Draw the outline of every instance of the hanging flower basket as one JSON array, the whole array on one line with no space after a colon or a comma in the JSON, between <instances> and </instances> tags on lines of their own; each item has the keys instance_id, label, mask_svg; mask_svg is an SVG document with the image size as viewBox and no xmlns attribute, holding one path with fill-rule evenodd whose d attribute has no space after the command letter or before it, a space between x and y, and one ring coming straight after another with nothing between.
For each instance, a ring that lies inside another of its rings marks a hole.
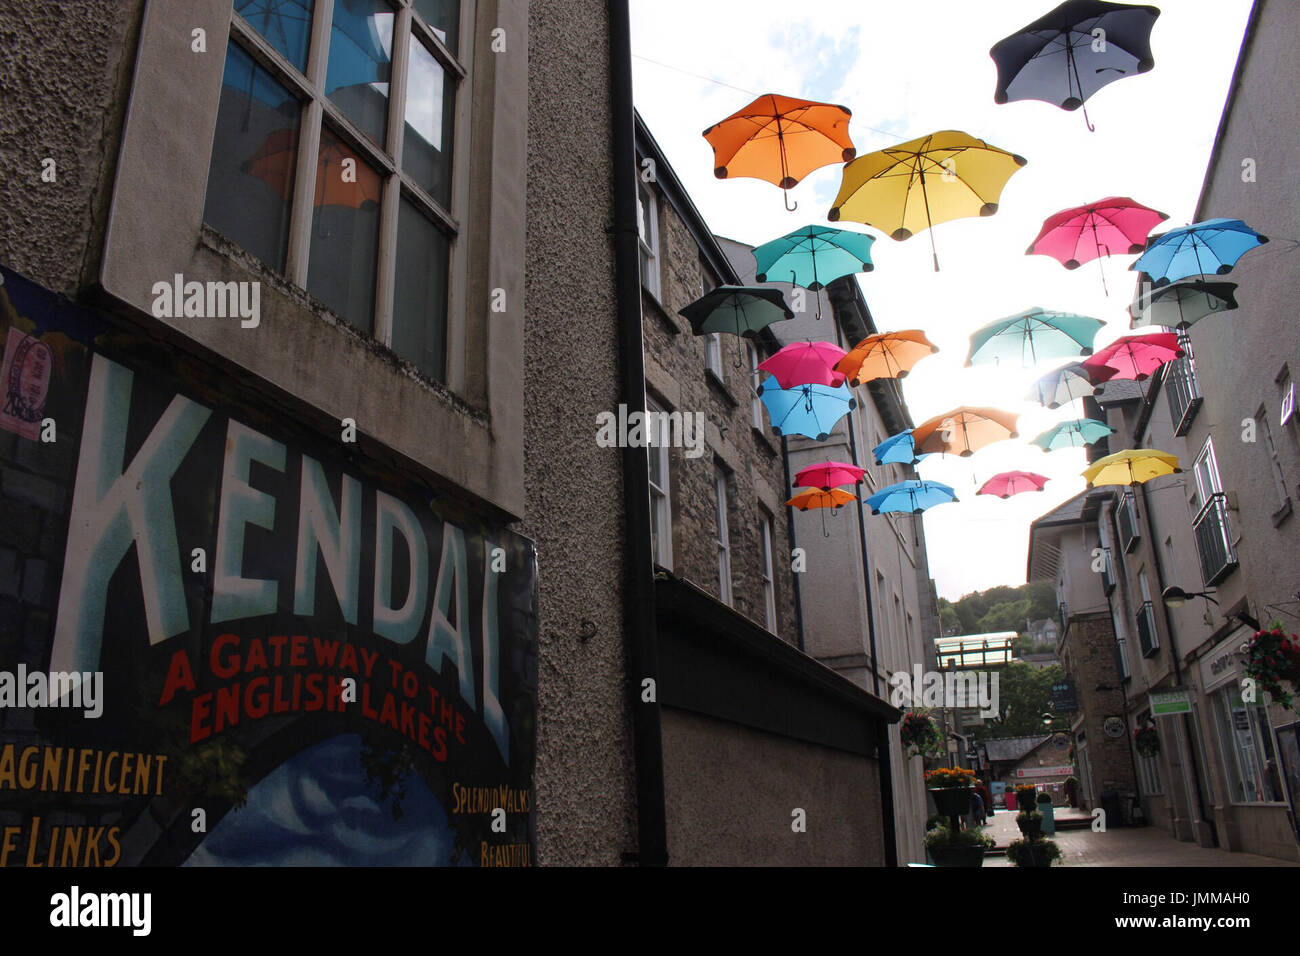
<instances>
[{"instance_id":1,"label":"hanging flower basket","mask_svg":"<svg viewBox=\"0 0 1300 956\"><path fill-rule=\"evenodd\" d=\"M909 751L909 755L915 755L936 757L943 753L943 735L938 723L926 710L914 710L905 712L900 723L900 733L903 746Z\"/></svg>"},{"instance_id":2,"label":"hanging flower basket","mask_svg":"<svg viewBox=\"0 0 1300 956\"><path fill-rule=\"evenodd\" d=\"M1300 683L1300 638L1293 634L1289 635L1282 630L1280 622L1274 621L1269 630L1258 631L1247 645L1244 673L1255 681L1259 688L1268 692L1274 701L1291 710L1295 709L1292 694L1283 686L1283 682L1289 682L1294 685Z\"/></svg>"},{"instance_id":3,"label":"hanging flower basket","mask_svg":"<svg viewBox=\"0 0 1300 956\"><path fill-rule=\"evenodd\" d=\"M1134 731L1134 746L1139 755L1146 757L1156 757L1160 751L1160 742L1158 733L1154 724L1147 724Z\"/></svg>"}]
</instances>

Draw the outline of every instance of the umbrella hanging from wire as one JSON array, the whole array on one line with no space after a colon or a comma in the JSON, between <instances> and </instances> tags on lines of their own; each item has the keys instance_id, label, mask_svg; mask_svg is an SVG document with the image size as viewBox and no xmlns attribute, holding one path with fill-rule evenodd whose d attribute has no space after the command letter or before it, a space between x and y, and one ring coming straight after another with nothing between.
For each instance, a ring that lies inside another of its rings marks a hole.
<instances>
[{"instance_id":1,"label":"umbrella hanging from wire","mask_svg":"<svg viewBox=\"0 0 1300 956\"><path fill-rule=\"evenodd\" d=\"M914 430L910 428L889 437L873 448L873 454L876 466L892 463L908 465L916 464L919 460L926 456L916 454L913 441Z\"/></svg>"},{"instance_id":2,"label":"umbrella hanging from wire","mask_svg":"<svg viewBox=\"0 0 1300 956\"><path fill-rule=\"evenodd\" d=\"M1124 197L1110 197L1098 201L1059 212L1049 217L1027 251L1026 255L1047 255L1062 263L1066 269L1073 270L1096 258L1102 276L1103 290L1108 294L1101 259L1103 252L1107 256L1141 253L1145 247L1145 241L1152 228L1169 216Z\"/></svg>"},{"instance_id":3,"label":"umbrella hanging from wire","mask_svg":"<svg viewBox=\"0 0 1300 956\"><path fill-rule=\"evenodd\" d=\"M775 435L799 434L820 441L826 440L837 422L857 405L847 384L834 388L827 386L807 384L790 389L781 389L774 378L768 378L760 387L760 399L766 408Z\"/></svg>"},{"instance_id":4,"label":"umbrella hanging from wire","mask_svg":"<svg viewBox=\"0 0 1300 956\"><path fill-rule=\"evenodd\" d=\"M827 218L832 221L848 220L866 223L900 241L934 225L959 218L993 215L997 210L1001 192L1010 177L1028 162L1024 158L959 131L940 131L860 157L844 165L841 186ZM930 237L935 272L940 271L932 231Z\"/></svg>"},{"instance_id":5,"label":"umbrella hanging from wire","mask_svg":"<svg viewBox=\"0 0 1300 956\"><path fill-rule=\"evenodd\" d=\"M1229 273L1243 254L1270 240L1239 220L1218 218L1171 230L1150 240L1144 253L1129 269L1148 274L1156 286L1163 286L1178 280L1195 276L1223 275Z\"/></svg>"},{"instance_id":6,"label":"umbrella hanging from wire","mask_svg":"<svg viewBox=\"0 0 1300 956\"><path fill-rule=\"evenodd\" d=\"M760 370L770 373L782 388L787 389L806 384L822 385L836 388L843 384L846 376L834 367L847 354L832 342L798 342L785 346L757 366Z\"/></svg>"},{"instance_id":7,"label":"umbrella hanging from wire","mask_svg":"<svg viewBox=\"0 0 1300 956\"><path fill-rule=\"evenodd\" d=\"M1017 438L1017 415L997 409L963 406L934 417L917 427L913 433L914 449L919 452L951 454L968 457L979 449L997 441Z\"/></svg>"},{"instance_id":8,"label":"umbrella hanging from wire","mask_svg":"<svg viewBox=\"0 0 1300 956\"><path fill-rule=\"evenodd\" d=\"M998 363L1004 359L1017 361L1023 366L1045 359L1091 354L1093 339L1105 323L1097 319L1070 313L1048 311L1035 307L1024 312L997 320L979 329L970 336L971 348L964 366L980 363Z\"/></svg>"},{"instance_id":9,"label":"umbrella hanging from wire","mask_svg":"<svg viewBox=\"0 0 1300 956\"><path fill-rule=\"evenodd\" d=\"M939 482L913 479L909 479L889 486L865 499L864 503L871 507L873 516L888 513L903 513L920 514L932 507L945 503L958 501L953 488Z\"/></svg>"},{"instance_id":10,"label":"umbrella hanging from wire","mask_svg":"<svg viewBox=\"0 0 1300 956\"><path fill-rule=\"evenodd\" d=\"M789 274L791 283L817 292L839 277L875 269L869 253L876 238L867 234L817 225L808 225L753 249L757 270L756 281L762 284L770 280L785 281L785 274ZM818 295L817 319L821 318L821 299Z\"/></svg>"},{"instance_id":11,"label":"umbrella hanging from wire","mask_svg":"<svg viewBox=\"0 0 1300 956\"><path fill-rule=\"evenodd\" d=\"M1095 394L1097 385L1114 376L1115 370L1108 367L1090 369L1076 362L1051 371L1038 379L1032 387L1027 400L1037 402L1051 410L1081 398Z\"/></svg>"},{"instance_id":12,"label":"umbrella hanging from wire","mask_svg":"<svg viewBox=\"0 0 1300 956\"><path fill-rule=\"evenodd\" d=\"M1163 286L1151 288L1140 294L1128 310L1131 317L1131 328L1154 326L1184 329L1210 315L1239 308L1234 294L1237 287L1236 283L1198 279L1182 279Z\"/></svg>"},{"instance_id":13,"label":"umbrella hanging from wire","mask_svg":"<svg viewBox=\"0 0 1300 956\"><path fill-rule=\"evenodd\" d=\"M1031 440L1031 444L1039 446L1045 453L1062 448L1073 448L1087 446L1115 432L1114 428L1101 421L1084 418L1058 423Z\"/></svg>"},{"instance_id":14,"label":"umbrella hanging from wire","mask_svg":"<svg viewBox=\"0 0 1300 956\"><path fill-rule=\"evenodd\" d=\"M1111 378L1143 381L1162 365L1184 355L1184 351L1179 342L1177 334L1172 332L1155 333L1123 336L1099 351L1081 364L1088 370L1109 368L1112 372Z\"/></svg>"},{"instance_id":15,"label":"umbrella hanging from wire","mask_svg":"<svg viewBox=\"0 0 1300 956\"><path fill-rule=\"evenodd\" d=\"M826 493L839 486L861 482L865 473L863 469L853 464L828 460L824 462L808 466L795 473L795 485L820 489Z\"/></svg>"},{"instance_id":16,"label":"umbrella hanging from wire","mask_svg":"<svg viewBox=\"0 0 1300 956\"><path fill-rule=\"evenodd\" d=\"M839 508L858 499L853 495L836 487L828 490L808 489L800 492L788 500L786 504L801 511L818 510L822 511L822 528L824 537L830 536L825 520L825 512L828 508L833 516L837 516Z\"/></svg>"},{"instance_id":17,"label":"umbrella hanging from wire","mask_svg":"<svg viewBox=\"0 0 1300 956\"><path fill-rule=\"evenodd\" d=\"M857 343L835 367L846 374L851 384L857 386L878 378L903 378L922 359L939 351L938 347L929 341L921 330L904 330L904 331L873 334Z\"/></svg>"},{"instance_id":18,"label":"umbrella hanging from wire","mask_svg":"<svg viewBox=\"0 0 1300 956\"><path fill-rule=\"evenodd\" d=\"M1178 458L1172 454L1153 449L1126 449L1098 460L1081 473L1091 487L1107 485L1136 485L1161 476L1182 472Z\"/></svg>"},{"instance_id":19,"label":"umbrella hanging from wire","mask_svg":"<svg viewBox=\"0 0 1300 956\"><path fill-rule=\"evenodd\" d=\"M714 150L715 176L720 179L741 177L756 178L775 184L782 189L787 211L798 208L789 204L788 191L809 173L823 166L852 160L857 155L847 129L851 113L847 107L774 94L764 94L730 116L706 129L703 135Z\"/></svg>"},{"instance_id":20,"label":"umbrella hanging from wire","mask_svg":"<svg viewBox=\"0 0 1300 956\"><path fill-rule=\"evenodd\" d=\"M994 97L996 104L1025 100L1040 100L1070 111L1080 108L1090 96L1109 83L1121 78L1149 71L1155 66L1150 44L1150 33L1160 12L1155 6L1103 2L1099 0L1070 0L995 44L989 52L997 67L998 79ZM1084 106L1085 122L1091 132L1093 128Z\"/></svg>"},{"instance_id":21,"label":"umbrella hanging from wire","mask_svg":"<svg viewBox=\"0 0 1300 956\"><path fill-rule=\"evenodd\" d=\"M778 289L722 285L711 290L678 312L688 320L695 336L724 332L740 336L752 336L773 323L793 318L795 314L787 307L782 292ZM737 359L734 367L741 367L742 363Z\"/></svg>"},{"instance_id":22,"label":"umbrella hanging from wire","mask_svg":"<svg viewBox=\"0 0 1300 956\"><path fill-rule=\"evenodd\" d=\"M983 484L975 494L980 495L990 495L1005 499L1019 493L1043 490L1048 478L1031 472L1011 471L995 475Z\"/></svg>"}]
</instances>

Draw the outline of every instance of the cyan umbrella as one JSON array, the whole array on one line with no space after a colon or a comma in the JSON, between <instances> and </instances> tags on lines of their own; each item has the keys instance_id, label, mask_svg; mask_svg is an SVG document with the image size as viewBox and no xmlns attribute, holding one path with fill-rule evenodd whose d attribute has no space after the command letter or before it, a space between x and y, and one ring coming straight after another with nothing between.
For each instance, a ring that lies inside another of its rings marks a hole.
<instances>
[{"instance_id":1,"label":"cyan umbrella","mask_svg":"<svg viewBox=\"0 0 1300 956\"><path fill-rule=\"evenodd\" d=\"M1033 439L1031 443L1037 445L1047 452L1063 448L1083 447L1114 433L1115 429L1098 420L1090 419L1077 419L1059 423Z\"/></svg>"},{"instance_id":2,"label":"cyan umbrella","mask_svg":"<svg viewBox=\"0 0 1300 956\"><path fill-rule=\"evenodd\" d=\"M1093 339L1105 323L1096 319L1071 313L1050 311L1035 307L1024 312L997 320L977 330L971 337L971 348L964 365L987 363L1000 364L1003 360L1029 365L1044 359L1091 355Z\"/></svg>"},{"instance_id":3,"label":"cyan umbrella","mask_svg":"<svg viewBox=\"0 0 1300 956\"><path fill-rule=\"evenodd\" d=\"M774 433L778 435L799 434L819 441L827 439L831 430L840 419L857 405L847 384L834 388L828 386L808 384L789 389L780 389L775 377L769 377L761 386L760 399L766 408Z\"/></svg>"},{"instance_id":4,"label":"cyan umbrella","mask_svg":"<svg viewBox=\"0 0 1300 956\"><path fill-rule=\"evenodd\" d=\"M1268 238L1259 234L1240 220L1217 218L1172 230L1150 240L1146 252L1129 268L1148 274L1156 286L1164 286L1181 279L1197 276L1222 275L1230 272L1242 255L1257 246L1269 242Z\"/></svg>"},{"instance_id":5,"label":"cyan umbrella","mask_svg":"<svg viewBox=\"0 0 1300 956\"><path fill-rule=\"evenodd\" d=\"M1033 385L1028 399L1052 409L1068 404L1076 399L1093 395L1098 384L1105 381L1114 375L1114 369L1091 369L1079 363L1071 363L1052 371L1039 378Z\"/></svg>"},{"instance_id":6,"label":"cyan umbrella","mask_svg":"<svg viewBox=\"0 0 1300 956\"><path fill-rule=\"evenodd\" d=\"M872 450L876 465L895 463L908 465L916 463L921 456L916 455L912 437L913 429L907 429L885 439Z\"/></svg>"},{"instance_id":7,"label":"cyan umbrella","mask_svg":"<svg viewBox=\"0 0 1300 956\"><path fill-rule=\"evenodd\" d=\"M760 283L771 281L789 282L816 292L835 279L851 274L873 270L870 252L875 236L823 226L808 225L753 249L757 270L756 281ZM819 296L817 318L821 317Z\"/></svg>"},{"instance_id":8,"label":"cyan umbrella","mask_svg":"<svg viewBox=\"0 0 1300 956\"><path fill-rule=\"evenodd\" d=\"M954 489L939 482L909 479L887 487L865 499L865 503L871 507L873 516L885 513L907 513L920 514L929 508L940 504L957 501Z\"/></svg>"},{"instance_id":9,"label":"cyan umbrella","mask_svg":"<svg viewBox=\"0 0 1300 956\"><path fill-rule=\"evenodd\" d=\"M1131 328L1154 326L1174 328L1187 328L1204 317L1223 311L1235 310L1238 306L1234 296L1236 283L1195 279L1184 279L1154 288L1138 297L1130 307Z\"/></svg>"}]
</instances>

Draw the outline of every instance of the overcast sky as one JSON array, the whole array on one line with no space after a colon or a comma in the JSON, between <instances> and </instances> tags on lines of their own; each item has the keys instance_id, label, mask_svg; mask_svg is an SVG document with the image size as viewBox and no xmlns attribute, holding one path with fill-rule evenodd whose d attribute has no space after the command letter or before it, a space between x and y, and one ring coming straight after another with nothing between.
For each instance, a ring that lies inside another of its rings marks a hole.
<instances>
[{"instance_id":1,"label":"overcast sky","mask_svg":"<svg viewBox=\"0 0 1300 956\"><path fill-rule=\"evenodd\" d=\"M1126 333L1134 283L1130 256L1102 260L1111 294L1106 297L1095 261L1071 272L1049 257L1024 255L1048 215L1111 195L1126 196L1170 215L1162 229L1190 223L1250 7L1250 0L1166 0L1152 35L1155 69L1110 84L1086 103L1096 132L1088 133L1082 115L1039 102L993 103L996 71L987 51L994 43L1052 9L1052 0L1008 0L977 4L964 0L930 0L922 5L807 0L797 3L768 0L631 0L636 105L714 233L758 245L806 224L822 224L839 187L842 166L823 167L790 193L800 208L786 213L779 188L755 179L716 180L712 154L700 132L764 93L772 92L845 105L852 110L850 133L860 155L943 129L958 129L1029 159L1005 186L996 216L943 223L933 229L942 272L934 273L927 232L900 243L879 235L872 252L876 270L858 279L880 330L921 329L941 348L902 382L915 423L960 405L989 405L1020 413L1020 440L995 443L967 459L933 456L920 464L921 476L953 485L962 501L934 508L925 517L930 567L940 595L951 599L996 585L1024 583L1029 522L1084 489L1082 449L1044 453L1027 441L1058 421L1082 417L1080 402L1052 411L1024 400L1035 378L1066 360L1048 361L1035 368L963 366L971 332L988 322L1035 306L1093 316L1108 323L1095 339L1098 348ZM1003 500L974 494L979 485L998 472L1019 469L1049 476L1046 490ZM839 227L873 232L861 224L840 222Z\"/></svg>"}]
</instances>

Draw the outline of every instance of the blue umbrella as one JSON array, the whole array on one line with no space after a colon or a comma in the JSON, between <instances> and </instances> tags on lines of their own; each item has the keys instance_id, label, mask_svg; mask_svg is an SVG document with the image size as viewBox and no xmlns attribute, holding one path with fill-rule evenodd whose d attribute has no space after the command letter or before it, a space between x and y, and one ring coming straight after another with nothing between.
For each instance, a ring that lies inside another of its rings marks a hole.
<instances>
[{"instance_id":1,"label":"blue umbrella","mask_svg":"<svg viewBox=\"0 0 1300 956\"><path fill-rule=\"evenodd\" d=\"M907 465L914 464L927 455L916 455L912 435L913 429L907 429L885 439L872 450L877 465L895 463Z\"/></svg>"},{"instance_id":2,"label":"blue umbrella","mask_svg":"<svg viewBox=\"0 0 1300 956\"><path fill-rule=\"evenodd\" d=\"M875 269L869 255L875 236L824 226L808 225L753 249L757 269L756 282L763 283L770 281L784 281L787 274L791 283L815 292L839 277ZM817 318L821 316L819 298Z\"/></svg>"},{"instance_id":3,"label":"blue umbrella","mask_svg":"<svg viewBox=\"0 0 1300 956\"><path fill-rule=\"evenodd\" d=\"M887 487L865 499L865 503L872 508L873 515L897 512L919 514L929 508L940 504L957 501L954 489L939 482L920 480L906 480Z\"/></svg>"},{"instance_id":4,"label":"blue umbrella","mask_svg":"<svg viewBox=\"0 0 1300 956\"><path fill-rule=\"evenodd\" d=\"M760 398L767 410L774 433L778 435L798 434L821 441L827 439L831 430L840 419L857 405L848 384L844 384L837 388L811 384L800 385L790 389L780 389L775 377L768 377L759 388Z\"/></svg>"},{"instance_id":5,"label":"blue umbrella","mask_svg":"<svg viewBox=\"0 0 1300 956\"><path fill-rule=\"evenodd\" d=\"M1219 218L1205 221L1169 231L1151 240L1146 251L1130 268L1150 275L1155 286L1163 286L1175 281L1193 276L1220 275L1230 272L1242 255L1257 246L1269 242L1268 238L1257 233L1242 221Z\"/></svg>"},{"instance_id":6,"label":"blue umbrella","mask_svg":"<svg viewBox=\"0 0 1300 956\"><path fill-rule=\"evenodd\" d=\"M1115 429L1098 420L1084 418L1062 422L1034 438L1031 443L1037 445L1047 452L1062 448L1083 447L1114 433Z\"/></svg>"}]
</instances>

